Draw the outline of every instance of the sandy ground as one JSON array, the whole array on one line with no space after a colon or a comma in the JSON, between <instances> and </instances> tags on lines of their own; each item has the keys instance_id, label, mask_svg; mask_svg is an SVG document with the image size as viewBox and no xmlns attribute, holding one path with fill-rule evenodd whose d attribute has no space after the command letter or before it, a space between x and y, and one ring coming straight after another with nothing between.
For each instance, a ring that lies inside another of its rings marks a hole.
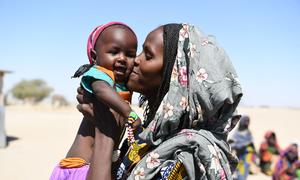
<instances>
[{"instance_id":1,"label":"sandy ground","mask_svg":"<svg viewBox=\"0 0 300 180\"><path fill-rule=\"evenodd\" d=\"M76 111L74 107L59 109L54 109L50 107L6 107L6 129L9 141L8 147L0 150L0 180L39 180L48 179L54 166L57 164L60 159L64 157L74 138L82 116ZM264 133L268 130L273 130L277 133L280 144L284 147L292 141L300 141L300 133L299 129L300 119L300 109L266 108L239 108L240 113L250 115L252 121L250 127L253 133L257 147L262 140ZM250 179L261 180L270 178L261 174L250 176Z\"/></svg>"}]
</instances>

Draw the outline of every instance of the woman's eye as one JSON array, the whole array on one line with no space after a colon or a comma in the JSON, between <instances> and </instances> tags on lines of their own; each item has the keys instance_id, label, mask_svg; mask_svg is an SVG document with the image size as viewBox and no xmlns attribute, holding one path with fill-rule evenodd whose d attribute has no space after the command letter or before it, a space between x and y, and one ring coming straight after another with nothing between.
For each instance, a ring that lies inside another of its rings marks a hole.
<instances>
[{"instance_id":1,"label":"woman's eye","mask_svg":"<svg viewBox=\"0 0 300 180\"><path fill-rule=\"evenodd\" d=\"M148 60L152 59L152 56L150 54L146 53L145 52L145 56L146 60Z\"/></svg>"}]
</instances>

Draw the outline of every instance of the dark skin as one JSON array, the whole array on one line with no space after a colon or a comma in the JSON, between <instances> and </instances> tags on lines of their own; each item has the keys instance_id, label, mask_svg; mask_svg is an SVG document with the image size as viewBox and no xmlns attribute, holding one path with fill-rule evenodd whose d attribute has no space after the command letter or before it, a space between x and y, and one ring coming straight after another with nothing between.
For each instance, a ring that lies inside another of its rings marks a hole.
<instances>
[{"instance_id":1,"label":"dark skin","mask_svg":"<svg viewBox=\"0 0 300 180\"><path fill-rule=\"evenodd\" d=\"M111 166L103 166L102 171L97 171L95 167L101 166L104 164L112 164L112 153L115 146L118 145L118 141L117 137L119 137L121 128L124 128L120 124L123 120L115 111L111 110L105 105L99 101L94 103L96 110L94 111L95 123L95 136L93 152L89 171L88 172L87 179L100 179L97 177L101 177L101 179L111 179ZM108 123L109 120L112 123Z\"/></svg>"},{"instance_id":2,"label":"dark skin","mask_svg":"<svg viewBox=\"0 0 300 180\"><path fill-rule=\"evenodd\" d=\"M128 79L127 86L131 91L135 91L140 93L146 96L149 101L153 101L155 100L158 88L162 79L163 55L163 31L162 27L159 27L148 34L148 35L143 45L143 51L135 58L133 70ZM94 115L92 102L91 104L89 100L84 98L85 91L79 87L78 90L77 99L80 104L78 104L77 108L84 116L89 117L93 117Z\"/></svg>"},{"instance_id":3,"label":"dark skin","mask_svg":"<svg viewBox=\"0 0 300 180\"><path fill-rule=\"evenodd\" d=\"M276 141L276 137L275 134L272 134L268 140L267 140L269 145L274 146L275 146Z\"/></svg>"},{"instance_id":4,"label":"dark skin","mask_svg":"<svg viewBox=\"0 0 300 180\"><path fill-rule=\"evenodd\" d=\"M96 44L95 51L92 51L95 61L97 65L101 66L113 71L115 78L116 83L121 83L126 81L133 68L134 59L136 56L137 44L137 40L134 34L127 28L123 29L117 26L111 26L104 30ZM93 81L92 85L93 93L99 101L103 103L115 111L127 120L129 114L132 110L130 106L121 98L113 88L109 86L105 81ZM134 128L140 124L140 119L134 123ZM124 126L124 122L123 120L121 125Z\"/></svg>"},{"instance_id":5,"label":"dark skin","mask_svg":"<svg viewBox=\"0 0 300 180\"><path fill-rule=\"evenodd\" d=\"M84 117L82 121L74 141L66 156L67 157L79 157L83 159L87 162L90 162L91 160L93 149L95 133L95 126L91 123L93 122L85 117Z\"/></svg>"},{"instance_id":6,"label":"dark skin","mask_svg":"<svg viewBox=\"0 0 300 180\"><path fill-rule=\"evenodd\" d=\"M163 28L159 27L148 34L143 45L143 50L136 58L134 62L134 67L132 72L129 77L127 84L127 86L130 90L138 92L146 96L149 101L150 107L156 99L158 89L162 80L163 56Z\"/></svg>"},{"instance_id":7,"label":"dark skin","mask_svg":"<svg viewBox=\"0 0 300 180\"><path fill-rule=\"evenodd\" d=\"M240 124L238 128L240 131L248 129L250 122L248 119L243 125Z\"/></svg>"},{"instance_id":8,"label":"dark skin","mask_svg":"<svg viewBox=\"0 0 300 180\"><path fill-rule=\"evenodd\" d=\"M93 106L94 108L93 112L90 112L92 116L85 113L76 137L73 144L68 152L67 157L80 157L89 162L91 162L91 167L98 166L99 161L96 162L90 159L93 155L95 160L101 158L101 164L111 164L111 160L113 148L108 148L112 146L117 148L120 135L125 123L124 119L127 119L130 112L132 111L130 107L108 83L100 80L95 80L91 85L93 91L93 95L90 94L78 89L78 93L81 94L84 101L89 102L89 106ZM105 68L113 71L117 83L125 82L132 70L137 47L137 40L135 35L128 28L117 26L112 26L105 29L101 34L96 43L95 48L92 52L92 55L94 63ZM89 170L89 178L98 177L106 177L110 180L110 174ZM140 122L140 120L133 125L137 126ZM102 147L107 147L104 149L100 148ZM107 166L107 170L111 169ZM107 122L112 121L111 124ZM109 172L105 170L104 172Z\"/></svg>"},{"instance_id":9,"label":"dark skin","mask_svg":"<svg viewBox=\"0 0 300 180\"><path fill-rule=\"evenodd\" d=\"M120 83L125 82L129 75L132 70L134 59L136 56L137 44L137 40L134 34L130 30L126 28L124 29L117 26L111 26L106 29L102 32L101 37L97 41L92 57L95 57L94 61L98 65L106 68L113 71L115 78L116 83ZM116 91L105 82L100 80L97 80L92 83L92 87L93 93L98 100L106 105L124 117L127 118L131 110L130 106L120 97Z\"/></svg>"},{"instance_id":10,"label":"dark skin","mask_svg":"<svg viewBox=\"0 0 300 180\"><path fill-rule=\"evenodd\" d=\"M150 107L155 100L162 78L163 58L163 30L161 26L150 33L147 37L143 46L143 50L135 60L134 65L133 71L130 75L127 84L127 86L130 90L142 93L144 95L148 98ZM99 173L94 176L88 175L88 179L103 179L103 174L105 174L107 178L109 176L111 164L103 162L104 155L102 153L101 157L93 156L91 161L97 164L90 167L90 171L97 172ZM88 100L84 98L84 91L79 87L78 92L77 99L80 104L76 108L81 112L87 117L95 117L95 113L94 108ZM98 146L95 143L94 151L99 155L101 152L110 150L113 146L109 143L105 146ZM107 138L107 136L98 136L96 131L96 142L102 138ZM113 121L107 122L107 126L112 126L108 123L113 123Z\"/></svg>"},{"instance_id":11,"label":"dark skin","mask_svg":"<svg viewBox=\"0 0 300 180\"><path fill-rule=\"evenodd\" d=\"M83 111L84 117L79 128L78 133L72 146L67 156L68 157L80 157L91 163L90 168L87 179L98 179L94 177L102 177L99 179L111 179L111 166L109 166L112 162L111 158L113 149L116 143L115 137L117 137L120 130L120 119L116 117L114 112L109 110L104 104L98 102L98 104L92 103L82 105L78 106L79 110L89 107L89 109L87 112ZM89 98L90 94L78 87L78 91L77 100L80 102L92 102L93 99ZM99 166L104 168L100 171L93 171ZM99 161L95 161L96 158ZM106 121L109 119L111 121ZM90 119L94 119L93 121ZM90 108L93 107L93 109Z\"/></svg>"},{"instance_id":12,"label":"dark skin","mask_svg":"<svg viewBox=\"0 0 300 180\"><path fill-rule=\"evenodd\" d=\"M295 169L297 168L295 163L293 162L297 161L298 153L298 148L296 144L292 144L291 146L290 144L289 151L287 153L286 157L283 158L282 163L282 167L279 174L281 174L282 177L284 177L284 174L289 174L287 175L294 176L295 174ZM292 166L289 166L290 163L292 163Z\"/></svg>"},{"instance_id":13,"label":"dark skin","mask_svg":"<svg viewBox=\"0 0 300 180\"><path fill-rule=\"evenodd\" d=\"M67 157L80 157L86 161L86 162L90 162L92 155L94 143L95 131L95 126L92 120L93 119L95 118L93 112L84 112L84 118L83 118L81 123L74 141L66 156ZM80 88L78 88L77 92L78 92L77 99L78 101L91 102L92 102L92 98L90 94ZM90 104L85 104L81 106L84 108L89 107L93 107L93 103L88 103ZM77 109L78 109L82 108L78 106Z\"/></svg>"},{"instance_id":14,"label":"dark skin","mask_svg":"<svg viewBox=\"0 0 300 180\"><path fill-rule=\"evenodd\" d=\"M135 91L145 95L150 102L150 107L152 102L156 99L156 95L162 79L163 57L163 31L162 27L159 27L148 34L148 35L143 46L143 51L136 58L134 62L134 66L133 70L128 79L127 86L131 91ZM77 99L80 104L77 105L77 109L86 117L94 118L93 104L89 102L91 100L86 98L85 99L86 93L80 86L77 91Z\"/></svg>"}]
</instances>

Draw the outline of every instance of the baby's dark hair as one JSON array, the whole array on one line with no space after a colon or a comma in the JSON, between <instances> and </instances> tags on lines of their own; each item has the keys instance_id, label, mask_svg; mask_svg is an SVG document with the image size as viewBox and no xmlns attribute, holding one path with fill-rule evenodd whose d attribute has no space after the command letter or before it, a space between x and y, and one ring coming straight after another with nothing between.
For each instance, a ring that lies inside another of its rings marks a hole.
<instances>
[{"instance_id":1,"label":"baby's dark hair","mask_svg":"<svg viewBox=\"0 0 300 180\"><path fill-rule=\"evenodd\" d=\"M139 99L139 105L145 107L144 116L145 120L144 122L144 126L147 126L151 121L154 117L156 112L164 97L168 91L170 86L170 83L171 75L175 60L177 53L179 36L179 32L183 25L179 24L167 24L162 26L163 30L163 63L162 82L159 87L156 99L153 105L150 107L148 103L148 99L145 96L141 95Z\"/></svg>"}]
</instances>

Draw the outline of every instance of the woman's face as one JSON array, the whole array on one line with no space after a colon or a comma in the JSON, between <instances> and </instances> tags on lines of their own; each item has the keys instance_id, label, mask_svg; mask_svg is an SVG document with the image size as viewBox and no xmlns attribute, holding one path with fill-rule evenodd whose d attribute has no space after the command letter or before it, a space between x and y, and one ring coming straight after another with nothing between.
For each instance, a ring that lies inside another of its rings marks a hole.
<instances>
[{"instance_id":1,"label":"woman's face","mask_svg":"<svg viewBox=\"0 0 300 180\"><path fill-rule=\"evenodd\" d=\"M270 145L275 145L276 141L276 137L275 134L273 134L267 139L269 140L267 140Z\"/></svg>"},{"instance_id":2,"label":"woman's face","mask_svg":"<svg viewBox=\"0 0 300 180\"><path fill-rule=\"evenodd\" d=\"M287 158L291 161L293 161L297 159L298 155L298 148L296 144L295 144L291 145L291 146L287 154Z\"/></svg>"},{"instance_id":3,"label":"woman's face","mask_svg":"<svg viewBox=\"0 0 300 180\"><path fill-rule=\"evenodd\" d=\"M149 33L143 45L143 49L141 53L136 57L133 70L129 77L128 81L127 86L130 90L138 92L148 97L150 97L156 94L162 80L163 56L163 29L164 28L160 27Z\"/></svg>"}]
</instances>

